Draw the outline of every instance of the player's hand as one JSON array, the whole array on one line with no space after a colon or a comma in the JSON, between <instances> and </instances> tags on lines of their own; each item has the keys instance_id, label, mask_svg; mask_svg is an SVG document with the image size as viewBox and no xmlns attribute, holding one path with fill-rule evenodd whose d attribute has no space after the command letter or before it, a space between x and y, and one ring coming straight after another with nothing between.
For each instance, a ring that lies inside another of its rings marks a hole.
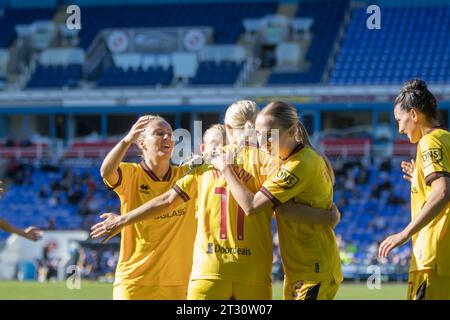
<instances>
[{"instance_id":1,"label":"player's hand","mask_svg":"<svg viewBox=\"0 0 450 320\"><path fill-rule=\"evenodd\" d=\"M105 213L99 216L105 220L92 226L90 235L92 239L97 239L103 237L107 237L101 241L104 243L119 233L123 227L122 222L121 216L113 213Z\"/></svg>"},{"instance_id":2,"label":"player's hand","mask_svg":"<svg viewBox=\"0 0 450 320\"><path fill-rule=\"evenodd\" d=\"M141 133L145 131L149 122L149 116L141 116L137 121L132 127L128 133L124 138L123 140L128 143L135 143L140 135Z\"/></svg>"},{"instance_id":3,"label":"player's hand","mask_svg":"<svg viewBox=\"0 0 450 320\"><path fill-rule=\"evenodd\" d=\"M332 219L333 219L331 224L333 229L334 228L340 223L341 218L341 214L339 210L335 204L333 203L331 210Z\"/></svg>"},{"instance_id":4,"label":"player's hand","mask_svg":"<svg viewBox=\"0 0 450 320\"><path fill-rule=\"evenodd\" d=\"M408 181L411 182L412 178L415 168L415 162L412 158L411 161L412 162L403 161L401 162L401 166L403 173L404 173L403 178Z\"/></svg>"},{"instance_id":5,"label":"player's hand","mask_svg":"<svg viewBox=\"0 0 450 320\"><path fill-rule=\"evenodd\" d=\"M228 167L226 166L230 166L234 164L235 157L235 153L234 152L230 150L226 150L224 153L220 147L217 151L212 154L210 158L210 162L215 168L221 172L225 172L223 171Z\"/></svg>"},{"instance_id":6,"label":"player's hand","mask_svg":"<svg viewBox=\"0 0 450 320\"><path fill-rule=\"evenodd\" d=\"M37 241L41 239L43 234L43 231L33 226L31 226L23 230L24 232L24 237L29 240L33 241Z\"/></svg>"},{"instance_id":7,"label":"player's hand","mask_svg":"<svg viewBox=\"0 0 450 320\"><path fill-rule=\"evenodd\" d=\"M403 233L398 233L392 235L388 237L380 244L379 251L379 257L386 258L393 249L402 245L406 243L409 239L410 238L406 237Z\"/></svg>"},{"instance_id":8,"label":"player's hand","mask_svg":"<svg viewBox=\"0 0 450 320\"><path fill-rule=\"evenodd\" d=\"M190 169L191 169L197 166L202 164L204 160L202 156L195 154L194 154L191 159L188 160L179 164L180 168L182 166L188 165Z\"/></svg>"}]
</instances>

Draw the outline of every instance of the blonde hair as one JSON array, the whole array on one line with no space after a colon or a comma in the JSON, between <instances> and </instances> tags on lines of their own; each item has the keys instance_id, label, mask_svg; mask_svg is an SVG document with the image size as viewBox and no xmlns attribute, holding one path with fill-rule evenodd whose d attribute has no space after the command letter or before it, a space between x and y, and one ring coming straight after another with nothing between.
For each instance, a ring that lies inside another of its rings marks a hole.
<instances>
[{"instance_id":1,"label":"blonde hair","mask_svg":"<svg viewBox=\"0 0 450 320\"><path fill-rule=\"evenodd\" d=\"M331 164L328 158L323 154L313 147L310 141L308 132L302 122L300 120L296 108L284 102L280 101L275 101L268 104L260 113L260 115L265 115L270 116L274 118L274 124L281 128L286 129L293 127L295 128L294 138L297 142L309 147L312 149L324 159L328 171L333 184L335 180L334 172Z\"/></svg>"},{"instance_id":2,"label":"blonde hair","mask_svg":"<svg viewBox=\"0 0 450 320\"><path fill-rule=\"evenodd\" d=\"M152 122L160 121L168 123L168 121L164 118L162 116L156 115L147 115L143 117L148 117L149 122L145 130L141 133L140 138L145 138L145 136L148 132L148 128L150 128Z\"/></svg>"},{"instance_id":3,"label":"blonde hair","mask_svg":"<svg viewBox=\"0 0 450 320\"><path fill-rule=\"evenodd\" d=\"M149 122L147 126L144 131L141 132L140 135L137 140L137 145L141 151L142 152L141 157L144 158L144 153L142 149L141 142L142 144L145 140L146 135L148 134L148 130L151 126L152 123L159 121L168 123L170 125L166 119L158 115L146 115L146 117L148 117Z\"/></svg>"},{"instance_id":4,"label":"blonde hair","mask_svg":"<svg viewBox=\"0 0 450 320\"><path fill-rule=\"evenodd\" d=\"M203 136L203 140L205 140L206 136L211 133L215 131L221 134L224 142L226 141L226 133L225 126L222 124L213 124L204 132Z\"/></svg>"},{"instance_id":5,"label":"blonde hair","mask_svg":"<svg viewBox=\"0 0 450 320\"><path fill-rule=\"evenodd\" d=\"M233 128L240 129L250 129L254 128L254 124L259 111L257 104L253 101L249 100L240 100L231 104L226 110L224 122Z\"/></svg>"}]
</instances>

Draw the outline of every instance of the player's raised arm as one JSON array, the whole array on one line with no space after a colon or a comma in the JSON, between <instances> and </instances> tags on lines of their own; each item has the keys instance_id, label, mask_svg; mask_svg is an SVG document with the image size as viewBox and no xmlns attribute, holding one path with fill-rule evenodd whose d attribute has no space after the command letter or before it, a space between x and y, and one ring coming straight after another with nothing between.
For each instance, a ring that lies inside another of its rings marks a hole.
<instances>
[{"instance_id":1,"label":"player's raised arm","mask_svg":"<svg viewBox=\"0 0 450 320\"><path fill-rule=\"evenodd\" d=\"M244 211L247 216L252 215L265 210L269 208L273 205L271 201L260 191L255 194L236 176L233 169L233 165L225 164L222 166L219 164L216 168L221 171L228 185L233 196L240 206Z\"/></svg>"},{"instance_id":2,"label":"player's raised arm","mask_svg":"<svg viewBox=\"0 0 450 320\"><path fill-rule=\"evenodd\" d=\"M309 224L327 224L335 226L339 223L341 214L335 205L329 210L314 208L291 200L276 207L275 211L287 219L295 222ZM264 210L273 204L267 196L261 191L258 191L256 194L252 192L246 187L244 183L240 181L234 173L231 165L227 165L223 167L219 166L227 182L234 197L246 214L247 215L251 215Z\"/></svg>"},{"instance_id":3,"label":"player's raised arm","mask_svg":"<svg viewBox=\"0 0 450 320\"><path fill-rule=\"evenodd\" d=\"M146 128L149 122L149 116L144 116L139 118L137 122L133 125L131 129L127 135L115 145L113 149L108 153L103 162L101 166L100 171L101 176L108 184L113 185L117 184L119 180L119 175L118 170L119 166L130 146L135 142L141 134Z\"/></svg>"},{"instance_id":4,"label":"player's raised arm","mask_svg":"<svg viewBox=\"0 0 450 320\"><path fill-rule=\"evenodd\" d=\"M36 241L41 239L43 234L43 232L39 229L33 226L23 229L18 228L12 225L2 218L0 218L0 229L1 229L9 233L17 234L18 235L32 241Z\"/></svg>"},{"instance_id":5,"label":"player's raised arm","mask_svg":"<svg viewBox=\"0 0 450 320\"><path fill-rule=\"evenodd\" d=\"M169 210L178 206L185 201L174 189L171 189L161 195L156 197L124 215L119 215L108 213L102 214L100 217L105 220L99 223L98 223L91 228L91 237L94 239L100 238L106 236L107 238L103 241L106 241L118 234L124 227L147 219L151 219L161 214L163 214L165 210Z\"/></svg>"}]
</instances>

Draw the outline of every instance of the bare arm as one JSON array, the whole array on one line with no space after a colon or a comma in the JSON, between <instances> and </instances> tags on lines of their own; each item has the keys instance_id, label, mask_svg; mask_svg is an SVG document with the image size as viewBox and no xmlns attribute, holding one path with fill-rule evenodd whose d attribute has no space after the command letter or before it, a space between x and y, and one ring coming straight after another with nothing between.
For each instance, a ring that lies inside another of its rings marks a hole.
<instances>
[{"instance_id":1,"label":"bare arm","mask_svg":"<svg viewBox=\"0 0 450 320\"><path fill-rule=\"evenodd\" d=\"M6 221L5 219L1 218L0 219L0 229L1 229L9 233L12 233L17 234L21 236L25 236L25 233L23 229L21 229L17 228Z\"/></svg>"},{"instance_id":2,"label":"bare arm","mask_svg":"<svg viewBox=\"0 0 450 320\"><path fill-rule=\"evenodd\" d=\"M381 244L379 250L379 255L382 257L387 257L391 250L406 243L411 237L426 226L441 213L444 208L450 203L450 178L446 177L440 177L432 182L431 186L432 190L424 205L419 213L408 225L404 230L385 239Z\"/></svg>"},{"instance_id":3,"label":"bare arm","mask_svg":"<svg viewBox=\"0 0 450 320\"><path fill-rule=\"evenodd\" d=\"M443 209L449 204L450 200L450 178L446 177L441 177L432 182L431 186L432 190L426 202L422 208L420 212L408 225L403 231L404 235L408 239L418 232L427 225L435 218L436 218Z\"/></svg>"},{"instance_id":4,"label":"bare arm","mask_svg":"<svg viewBox=\"0 0 450 320\"><path fill-rule=\"evenodd\" d=\"M119 177L118 171L119 166L130 146L136 141L139 136L145 129L148 123L148 117L146 116L138 119L138 120L133 126L128 134L120 141L116 144L112 150L108 153L103 162L101 166L100 171L101 177L107 181L109 185L114 185L118 183Z\"/></svg>"},{"instance_id":5,"label":"bare arm","mask_svg":"<svg viewBox=\"0 0 450 320\"><path fill-rule=\"evenodd\" d=\"M29 227L25 229L21 229L14 226L9 223L4 219L0 218L0 229L1 229L9 233L16 234L29 240L34 241L41 239L42 235L42 231L34 227Z\"/></svg>"},{"instance_id":6,"label":"bare arm","mask_svg":"<svg viewBox=\"0 0 450 320\"><path fill-rule=\"evenodd\" d=\"M124 215L117 215L109 213L102 214L100 217L105 220L95 225L91 228L91 238L96 239L107 235L107 237L104 241L108 240L120 232L124 227L145 220L154 218L168 210L175 208L184 202L184 201L173 188L161 195L156 197Z\"/></svg>"},{"instance_id":7,"label":"bare arm","mask_svg":"<svg viewBox=\"0 0 450 320\"><path fill-rule=\"evenodd\" d=\"M288 220L295 222L307 224L328 224L334 227L340 222L340 213L336 206L329 210L314 208L303 204L297 203L292 200L278 206L275 210L276 212ZM223 174L234 197L240 206L247 215L252 215L270 208L274 206L268 197L259 191L255 194L242 183L233 172L232 166L229 165L223 168Z\"/></svg>"},{"instance_id":8,"label":"bare arm","mask_svg":"<svg viewBox=\"0 0 450 320\"><path fill-rule=\"evenodd\" d=\"M168 210L172 210L183 203L184 201L173 188L163 194L147 202L141 206L129 212L125 215L121 216L123 220L123 225L125 226L137 223L138 222L149 219L154 218Z\"/></svg>"},{"instance_id":9,"label":"bare arm","mask_svg":"<svg viewBox=\"0 0 450 320\"><path fill-rule=\"evenodd\" d=\"M245 186L245 184L240 181L234 173L231 165L227 165L223 168L222 173L227 182L229 188L235 199L239 205L244 211L247 216L252 215L270 208L273 206L272 202L263 194L259 191L255 194Z\"/></svg>"},{"instance_id":10,"label":"bare arm","mask_svg":"<svg viewBox=\"0 0 450 320\"><path fill-rule=\"evenodd\" d=\"M291 200L281 205L276 208L276 213L288 220L295 222L306 224L327 224L335 227L340 221L341 214L337 207L333 204L332 210L321 209L298 203Z\"/></svg>"}]
</instances>

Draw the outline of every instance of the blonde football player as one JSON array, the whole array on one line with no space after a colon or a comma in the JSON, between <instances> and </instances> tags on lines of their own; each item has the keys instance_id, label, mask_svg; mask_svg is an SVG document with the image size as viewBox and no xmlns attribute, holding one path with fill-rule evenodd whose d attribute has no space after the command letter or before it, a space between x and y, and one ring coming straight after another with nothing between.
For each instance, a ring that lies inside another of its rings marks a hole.
<instances>
[{"instance_id":1,"label":"blonde football player","mask_svg":"<svg viewBox=\"0 0 450 320\"><path fill-rule=\"evenodd\" d=\"M194 168L175 184L174 188L161 196L145 204L125 217L109 219L93 227L93 237L110 236L125 226L146 219L150 219L164 209L196 198L198 205L198 227L194 251L194 262L188 294L188 299L271 299L271 283L272 245L271 224L272 208L268 208L264 213L254 217L247 217L231 195L225 180L214 166L207 162ZM254 122L258 110L255 103L250 101L240 101L230 106L229 111L234 110L231 115L228 111L225 120L226 124L234 129L227 128L227 136L232 148L241 144L240 137L243 129ZM256 147L247 146L241 149L241 155L246 159L253 158L254 161L245 161L239 168L237 173L247 187L256 191L261 187L261 181L254 177L260 174L260 166L264 161L258 160L259 152ZM323 218L328 223L332 215L328 212L313 210L315 214L323 214ZM309 209L295 203L295 209Z\"/></svg>"},{"instance_id":2,"label":"blonde football player","mask_svg":"<svg viewBox=\"0 0 450 320\"><path fill-rule=\"evenodd\" d=\"M299 203L319 209L331 209L333 202L333 185L334 177L332 168L327 159L316 152L310 145L307 132L299 120L295 108L282 102L274 102L266 106L257 117L256 126L261 148L273 148L274 143L278 143L279 158L282 163L281 167L265 181L260 189L255 191L247 188L237 176L233 165L227 164L219 167L223 174L234 197L250 219L264 212L276 208L292 199ZM277 210L277 224L282 261L285 273L284 298L301 300L332 299L336 295L342 276L338 246L332 227L328 224L313 224L309 221L305 222L295 211L287 214ZM279 130L279 141L273 141L274 137L270 134L275 129ZM265 141L261 140L261 135L270 137Z\"/></svg>"},{"instance_id":3,"label":"blonde football player","mask_svg":"<svg viewBox=\"0 0 450 320\"><path fill-rule=\"evenodd\" d=\"M191 271L192 255L196 224L194 202L186 202L162 211L151 219L123 228L120 249L120 255L116 270L113 292L113 299L139 300L144 299L186 299L188 283ZM129 132L110 152L106 157L101 167L101 174L106 185L115 191L121 200L121 214L126 215L134 209L172 188L175 182L185 174L188 168L171 165L170 160L174 144L172 140L172 129L169 123L160 116L142 116L133 126ZM143 160L139 163L121 162L132 143L137 143L142 152ZM114 216L108 213L102 216L105 218Z\"/></svg>"}]
</instances>

